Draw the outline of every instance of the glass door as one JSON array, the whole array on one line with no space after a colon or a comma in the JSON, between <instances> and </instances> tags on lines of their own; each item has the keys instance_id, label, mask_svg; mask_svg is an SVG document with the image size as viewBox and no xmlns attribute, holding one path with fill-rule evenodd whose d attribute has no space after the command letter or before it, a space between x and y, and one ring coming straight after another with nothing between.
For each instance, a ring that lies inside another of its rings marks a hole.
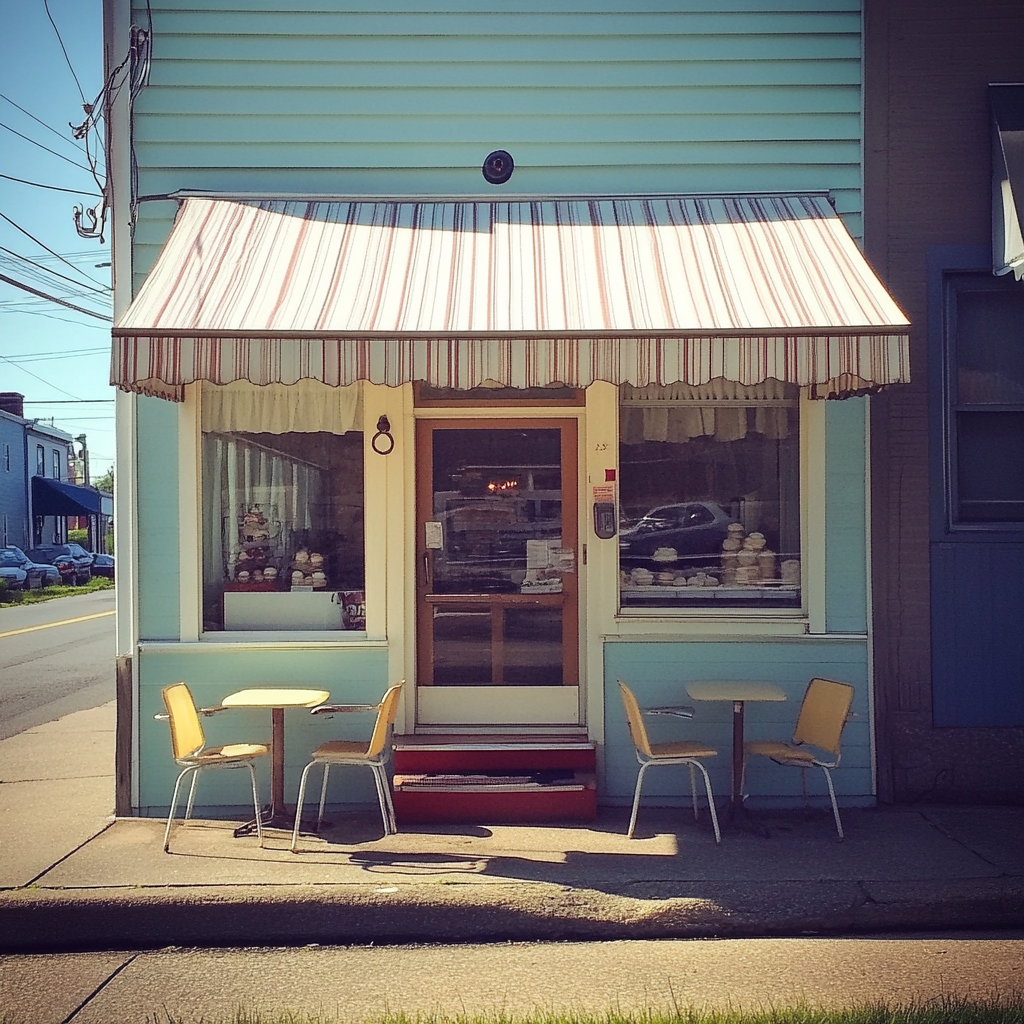
<instances>
[{"instance_id":1,"label":"glass door","mask_svg":"<svg viewBox=\"0 0 1024 1024\"><path fill-rule=\"evenodd\" d=\"M575 420L461 420L418 422L417 539L418 646L417 719L420 724L515 725L575 724L579 720L578 681L576 426Z\"/></svg>"}]
</instances>

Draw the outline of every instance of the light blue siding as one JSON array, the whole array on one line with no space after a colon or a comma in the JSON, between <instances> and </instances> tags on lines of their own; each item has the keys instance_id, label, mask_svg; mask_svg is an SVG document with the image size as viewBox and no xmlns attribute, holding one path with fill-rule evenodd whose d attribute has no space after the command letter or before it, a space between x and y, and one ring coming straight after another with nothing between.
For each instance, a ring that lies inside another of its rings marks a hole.
<instances>
[{"instance_id":1,"label":"light blue siding","mask_svg":"<svg viewBox=\"0 0 1024 1024\"><path fill-rule=\"evenodd\" d=\"M867 633L867 567L866 556L867 516L865 418L866 400L861 397L826 403L826 629L831 633Z\"/></svg>"},{"instance_id":2,"label":"light blue siding","mask_svg":"<svg viewBox=\"0 0 1024 1024\"><path fill-rule=\"evenodd\" d=\"M754 0L655 2L636 7L611 0L494 6L483 2L449 3L444 10L421 2L285 4L265 0L194 5L183 0L153 2L154 54L151 82L138 99L135 137L142 195L158 195L181 189L339 194L424 194L836 190L840 210L856 235L860 230L860 6L857 0ZM511 182L500 190L486 185L479 170L485 154L496 148L509 148L518 166ZM140 265L151 265L161 237L138 239ZM140 25L148 18L144 4L135 6Z\"/></svg>"},{"instance_id":3,"label":"light blue siding","mask_svg":"<svg viewBox=\"0 0 1024 1024\"><path fill-rule=\"evenodd\" d=\"M605 648L605 727L604 772L600 792L612 804L630 801L638 769L616 682L620 678L632 688L642 707L686 703L695 705L696 715L692 721L655 717L646 719L651 740L692 739L711 744L720 754L706 762L716 795L725 797L729 794L732 734L732 706L730 702L694 702L687 697L685 682L706 679L771 681L782 686L788 699L780 703L746 703L745 730L746 739L790 739L807 682L817 675L852 684L855 688L854 717L844 730L841 768L834 773L837 794L847 803L871 803L873 790L868 707L867 641L767 640L755 642L747 639L732 641L609 642ZM752 802L791 804L802 799L800 773L759 758L748 767L747 788ZM644 782L645 799L668 806L689 801L687 769L654 770ZM827 797L824 780L808 776L808 793Z\"/></svg>"},{"instance_id":4,"label":"light blue siding","mask_svg":"<svg viewBox=\"0 0 1024 1024\"><path fill-rule=\"evenodd\" d=\"M138 554L139 630L143 639L176 639L180 636L179 613L179 584L178 445L178 407L160 399L140 397L138 406L138 520L142 527L137 531Z\"/></svg>"},{"instance_id":5,"label":"light blue siding","mask_svg":"<svg viewBox=\"0 0 1024 1024\"><path fill-rule=\"evenodd\" d=\"M329 690L333 701L358 703L379 701L390 682L387 677L387 652L382 649L310 650L246 649L212 644L173 649L140 649L139 741L143 767L140 777L141 814L166 814L177 772L172 756L167 723L154 721L154 715L163 711L161 688L177 681L187 682L198 707L216 705L230 692L253 686L296 685ZM358 714L314 717L302 708L285 712L286 794L291 803L297 792L299 774L316 746L329 739L369 737L374 716ZM270 711L237 709L201 719L208 743L270 742ZM247 772L217 771L204 773L196 807L213 808L252 806ZM332 772L331 800L341 802L373 801L373 785L368 772L339 773L336 781ZM258 765L261 794L265 800L269 793L269 763Z\"/></svg>"},{"instance_id":6,"label":"light blue siding","mask_svg":"<svg viewBox=\"0 0 1024 1024\"><path fill-rule=\"evenodd\" d=\"M161 196L184 188L256 194L474 195L832 190L837 208L855 237L861 234L861 17L859 0L677 0L556 0L496 6L488 0L455 0L443 9L414 0L295 2L267 0L156 0L135 4L135 21L145 26L152 7L154 56L151 79L136 103L134 137L141 196ZM627 678L643 704L679 701L684 680L710 677L771 679L785 686L788 703L749 707L748 737L789 735L806 682L817 673L855 684L859 717L849 725L837 788L850 802L870 800L867 640L611 642L606 646L606 743L602 794L621 803L630 797L636 769L614 680ZM153 722L163 685L184 677L200 704L214 703L235 688L274 681L325 686L336 699L376 699L387 684L385 650L245 650L208 644L209 651L144 650L140 659L141 808L165 809L175 777L165 725ZM144 398L139 403L140 628L143 640L178 636L177 408ZM866 630L864 401L829 403L827 414L827 539L826 620L829 631L860 634ZM310 748L362 725L354 721L321 722L291 711L286 715L289 795ZM145 277L170 229L175 204L149 200L140 205L134 244L135 285ZM730 706L702 705L692 729L723 751L712 771L718 793L728 793ZM269 714L242 710L207 720L210 741L269 738ZM800 793L799 773L764 763L750 777L751 792L790 801ZM204 777L200 804L243 806L247 800L243 773ZM508 186L488 187L479 170L487 152L509 148L517 168ZM673 801L686 783L683 779L651 777L651 798ZM356 795L372 799L369 779L356 781Z\"/></svg>"}]
</instances>

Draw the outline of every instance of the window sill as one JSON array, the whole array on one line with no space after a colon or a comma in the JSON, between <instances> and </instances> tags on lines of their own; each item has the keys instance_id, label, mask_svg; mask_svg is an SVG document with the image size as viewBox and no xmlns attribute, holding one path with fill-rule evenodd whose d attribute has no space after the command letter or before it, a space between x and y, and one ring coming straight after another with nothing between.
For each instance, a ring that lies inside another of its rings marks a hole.
<instances>
[{"instance_id":1,"label":"window sill","mask_svg":"<svg viewBox=\"0 0 1024 1024\"><path fill-rule=\"evenodd\" d=\"M140 641L138 649L153 652L203 653L213 650L253 649L335 649L342 648L387 649L388 639L369 638L364 631L336 631L242 632L212 632L203 634L198 641L176 641L170 640Z\"/></svg>"},{"instance_id":2,"label":"window sill","mask_svg":"<svg viewBox=\"0 0 1024 1024\"><path fill-rule=\"evenodd\" d=\"M616 632L604 636L605 641L632 640L642 638L661 639L674 636L776 636L789 637L810 635L810 624L806 612L795 608L789 612L767 609L759 613L750 609L716 609L712 614L703 609L660 609L656 611L645 609L621 609L614 618Z\"/></svg>"}]
</instances>

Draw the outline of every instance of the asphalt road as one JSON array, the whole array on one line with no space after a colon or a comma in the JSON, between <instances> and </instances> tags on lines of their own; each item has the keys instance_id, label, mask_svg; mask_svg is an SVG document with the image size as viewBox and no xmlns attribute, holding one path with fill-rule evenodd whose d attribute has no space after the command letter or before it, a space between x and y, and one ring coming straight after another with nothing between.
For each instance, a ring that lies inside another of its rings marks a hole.
<instances>
[{"instance_id":1,"label":"asphalt road","mask_svg":"<svg viewBox=\"0 0 1024 1024\"><path fill-rule=\"evenodd\" d=\"M0 740L71 713L96 707L115 698L114 589L110 589L24 606L4 606L0 611Z\"/></svg>"},{"instance_id":2,"label":"asphalt road","mask_svg":"<svg viewBox=\"0 0 1024 1024\"><path fill-rule=\"evenodd\" d=\"M799 1005L838 1007L883 1003L905 1005L949 998L1024 1000L1024 941L999 935L990 937L808 939L676 940L588 943L498 943L489 945L277 948L208 950L175 948L143 953L99 953L1 957L0 1001L8 1024L56 1024L63 1021L130 1024L168 1019L180 1024L231 1022L239 1011L259 1009L268 1022L290 1012L300 1019L361 1022L400 1014L411 1020L448 1019L486 1013L492 1019L577 1011L602 1015L697 1009L764 1009Z\"/></svg>"}]
</instances>

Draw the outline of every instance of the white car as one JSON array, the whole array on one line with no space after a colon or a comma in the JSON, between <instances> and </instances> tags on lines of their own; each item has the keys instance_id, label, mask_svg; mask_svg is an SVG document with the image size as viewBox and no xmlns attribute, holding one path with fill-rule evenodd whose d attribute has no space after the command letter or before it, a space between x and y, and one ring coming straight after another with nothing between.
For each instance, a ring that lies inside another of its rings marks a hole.
<instances>
[{"instance_id":1,"label":"white car","mask_svg":"<svg viewBox=\"0 0 1024 1024\"><path fill-rule=\"evenodd\" d=\"M25 586L25 582L28 574L18 565L13 556L0 551L0 577L5 583L8 590L22 590Z\"/></svg>"}]
</instances>

